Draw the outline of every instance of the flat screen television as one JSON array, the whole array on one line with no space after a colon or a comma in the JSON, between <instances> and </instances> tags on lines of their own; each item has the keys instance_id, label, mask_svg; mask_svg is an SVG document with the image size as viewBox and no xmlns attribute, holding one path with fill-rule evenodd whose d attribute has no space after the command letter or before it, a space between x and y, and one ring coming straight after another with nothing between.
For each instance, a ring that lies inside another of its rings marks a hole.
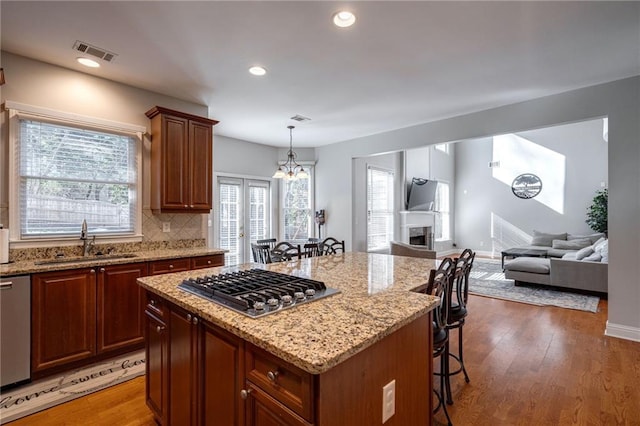
<instances>
[{"instance_id":1,"label":"flat screen television","mask_svg":"<svg viewBox=\"0 0 640 426\"><path fill-rule=\"evenodd\" d=\"M437 184L437 180L429 180L421 178L413 178L408 193L407 202L407 210L412 211L433 211L435 206L435 200Z\"/></svg>"}]
</instances>

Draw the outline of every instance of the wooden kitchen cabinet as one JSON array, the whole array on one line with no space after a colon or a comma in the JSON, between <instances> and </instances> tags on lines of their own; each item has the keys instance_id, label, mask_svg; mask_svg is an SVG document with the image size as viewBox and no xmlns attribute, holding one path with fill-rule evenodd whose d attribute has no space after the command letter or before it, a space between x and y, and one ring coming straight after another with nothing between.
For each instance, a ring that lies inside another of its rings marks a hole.
<instances>
[{"instance_id":1,"label":"wooden kitchen cabinet","mask_svg":"<svg viewBox=\"0 0 640 426\"><path fill-rule=\"evenodd\" d=\"M197 269L213 267L220 266L224 266L224 254L216 254L212 255L202 256L191 258L191 269Z\"/></svg>"},{"instance_id":2,"label":"wooden kitchen cabinet","mask_svg":"<svg viewBox=\"0 0 640 426\"><path fill-rule=\"evenodd\" d=\"M182 212L195 213L209 213L212 207L212 177L213 127L218 121L156 106L145 113L151 121L152 142L151 147L151 209L156 213L178 213Z\"/></svg>"},{"instance_id":3,"label":"wooden kitchen cabinet","mask_svg":"<svg viewBox=\"0 0 640 426\"><path fill-rule=\"evenodd\" d=\"M247 410L247 425L256 426L312 426L312 425L296 415L284 405L261 390L260 388L249 382L248 385Z\"/></svg>"},{"instance_id":4,"label":"wooden kitchen cabinet","mask_svg":"<svg viewBox=\"0 0 640 426\"><path fill-rule=\"evenodd\" d=\"M126 347L141 346L144 341L144 322L142 312L145 306L144 291L137 283L137 278L147 276L147 263L135 263L134 264L114 265L98 268L97 279L97 353L121 349Z\"/></svg>"},{"instance_id":5,"label":"wooden kitchen cabinet","mask_svg":"<svg viewBox=\"0 0 640 426\"><path fill-rule=\"evenodd\" d=\"M142 347L144 342L143 315L143 292L137 283L137 278L147 275L147 263L136 263L36 274L32 275L32 372L37 373L94 358L111 353L115 354Z\"/></svg>"},{"instance_id":6,"label":"wooden kitchen cabinet","mask_svg":"<svg viewBox=\"0 0 640 426\"><path fill-rule=\"evenodd\" d=\"M32 274L32 373L35 373L92 357L96 350L96 274L94 268L85 268L77 270Z\"/></svg>"},{"instance_id":7,"label":"wooden kitchen cabinet","mask_svg":"<svg viewBox=\"0 0 640 426\"><path fill-rule=\"evenodd\" d=\"M168 330L165 322L155 316L160 308L159 305L148 303L145 313L146 335L146 370L145 379L146 403L153 413L156 420L159 424L168 424L168 353Z\"/></svg>"}]
</instances>

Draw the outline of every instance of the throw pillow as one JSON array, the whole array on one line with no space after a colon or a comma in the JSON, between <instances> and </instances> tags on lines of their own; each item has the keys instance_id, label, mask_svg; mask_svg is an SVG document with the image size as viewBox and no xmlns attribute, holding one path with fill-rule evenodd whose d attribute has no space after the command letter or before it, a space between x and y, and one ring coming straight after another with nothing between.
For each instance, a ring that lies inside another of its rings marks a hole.
<instances>
[{"instance_id":1,"label":"throw pillow","mask_svg":"<svg viewBox=\"0 0 640 426\"><path fill-rule=\"evenodd\" d=\"M596 252L582 259L583 261L600 262L602 258L601 254Z\"/></svg>"},{"instance_id":2,"label":"throw pillow","mask_svg":"<svg viewBox=\"0 0 640 426\"><path fill-rule=\"evenodd\" d=\"M602 245L600 251L601 257L602 255L601 262L604 263L608 263L608 240L606 240Z\"/></svg>"},{"instance_id":3,"label":"throw pillow","mask_svg":"<svg viewBox=\"0 0 640 426\"><path fill-rule=\"evenodd\" d=\"M582 260L586 257L589 256L594 253L593 247L591 246L587 246L577 251L575 255L575 260Z\"/></svg>"},{"instance_id":4,"label":"throw pillow","mask_svg":"<svg viewBox=\"0 0 640 426\"><path fill-rule=\"evenodd\" d=\"M608 240L604 238L602 238L597 241L597 242L593 244L594 252L600 252L600 251L605 244L609 244L607 242Z\"/></svg>"},{"instance_id":5,"label":"throw pillow","mask_svg":"<svg viewBox=\"0 0 640 426\"><path fill-rule=\"evenodd\" d=\"M576 235L568 234L567 236L567 240L570 240L583 239L587 238L591 240L591 244L593 244L601 238L605 237L605 233L593 233L595 234L585 235Z\"/></svg>"},{"instance_id":6,"label":"throw pillow","mask_svg":"<svg viewBox=\"0 0 640 426\"><path fill-rule=\"evenodd\" d=\"M587 238L583 239L579 239L567 241L565 240L560 240L556 239L552 240L552 248L556 249L569 250L579 250L586 247L592 245L591 241Z\"/></svg>"},{"instance_id":7,"label":"throw pillow","mask_svg":"<svg viewBox=\"0 0 640 426\"><path fill-rule=\"evenodd\" d=\"M531 245L538 246L545 246L552 247L553 240L567 240L567 233L557 234L550 234L544 233L534 230L533 231L533 236L531 241Z\"/></svg>"}]
</instances>

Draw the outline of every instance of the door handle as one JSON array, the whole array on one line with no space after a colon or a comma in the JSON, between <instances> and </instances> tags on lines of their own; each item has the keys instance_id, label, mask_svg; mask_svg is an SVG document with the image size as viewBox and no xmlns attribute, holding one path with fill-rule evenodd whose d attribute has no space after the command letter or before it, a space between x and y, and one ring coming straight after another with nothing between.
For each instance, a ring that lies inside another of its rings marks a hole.
<instances>
[{"instance_id":1,"label":"door handle","mask_svg":"<svg viewBox=\"0 0 640 426\"><path fill-rule=\"evenodd\" d=\"M13 283L11 282L7 282L5 283L1 283L0 286L0 290L8 290L12 289L13 285Z\"/></svg>"}]
</instances>

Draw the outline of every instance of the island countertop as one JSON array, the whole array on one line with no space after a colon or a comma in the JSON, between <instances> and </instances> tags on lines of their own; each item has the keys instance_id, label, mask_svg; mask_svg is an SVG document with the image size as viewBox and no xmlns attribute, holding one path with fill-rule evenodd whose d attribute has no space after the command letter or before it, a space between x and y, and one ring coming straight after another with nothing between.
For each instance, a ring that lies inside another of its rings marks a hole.
<instances>
[{"instance_id":1,"label":"island countertop","mask_svg":"<svg viewBox=\"0 0 640 426\"><path fill-rule=\"evenodd\" d=\"M366 253L346 253L267 265L248 264L138 278L138 282L142 287L220 327L312 374L321 374L434 309L439 299L416 291L426 286L430 270L437 266L434 260ZM323 281L326 286L340 290L338 294L290 309L258 318L251 318L184 291L176 287L187 278L253 268L257 267Z\"/></svg>"}]
</instances>

